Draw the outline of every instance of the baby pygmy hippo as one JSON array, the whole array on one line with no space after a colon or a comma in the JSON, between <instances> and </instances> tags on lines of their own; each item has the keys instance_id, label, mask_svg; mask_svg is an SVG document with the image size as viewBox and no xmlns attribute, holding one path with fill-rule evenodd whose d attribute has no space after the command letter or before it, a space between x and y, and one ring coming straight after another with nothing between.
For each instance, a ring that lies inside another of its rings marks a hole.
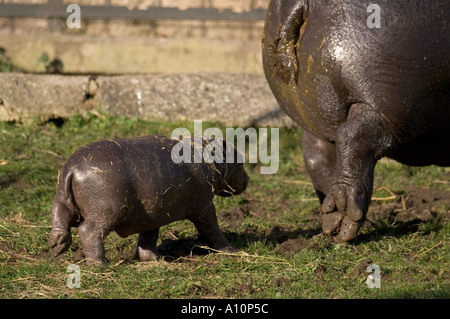
<instances>
[{"instance_id":1,"label":"baby pygmy hippo","mask_svg":"<svg viewBox=\"0 0 450 319\"><path fill-rule=\"evenodd\" d=\"M78 232L87 264L102 264L106 263L103 239L113 230L123 238L139 232L136 255L141 260L149 260L157 258L156 244L160 227L178 220L187 219L193 222L199 232L212 248L223 251L235 250L219 229L213 200L214 195L227 196L240 194L247 187L248 177L241 162L226 163L224 154L222 163L207 161L194 161L194 139L173 140L167 137L150 135L136 138L103 140L91 143L74 152L65 163L59 174L57 188L52 210L52 228L48 241L51 255L56 256L67 250L71 243L70 228L79 226ZM192 161L176 163L171 155L173 147L179 143L188 143L192 150ZM222 140L224 153L231 148L235 156L239 155L233 145ZM202 139L199 146L203 149L212 142Z\"/></svg>"}]
</instances>

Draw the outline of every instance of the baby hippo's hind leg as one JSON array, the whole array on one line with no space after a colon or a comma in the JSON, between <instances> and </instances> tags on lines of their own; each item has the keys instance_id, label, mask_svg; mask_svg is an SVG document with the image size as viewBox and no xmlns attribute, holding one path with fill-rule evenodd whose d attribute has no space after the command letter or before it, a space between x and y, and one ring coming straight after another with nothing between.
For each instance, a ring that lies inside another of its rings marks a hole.
<instances>
[{"instance_id":1,"label":"baby hippo's hind leg","mask_svg":"<svg viewBox=\"0 0 450 319\"><path fill-rule=\"evenodd\" d=\"M48 245L50 249L50 256L54 257L63 253L70 247L72 240L70 231L70 227L77 226L77 219L79 215L75 213L68 207L64 204L56 200L55 200L52 207L52 229L49 235L48 241Z\"/></svg>"},{"instance_id":2,"label":"baby hippo's hind leg","mask_svg":"<svg viewBox=\"0 0 450 319\"><path fill-rule=\"evenodd\" d=\"M212 203L200 212L195 212L189 219L195 226L200 234L209 245L214 249L224 252L234 252L239 250L231 244L224 236L219 227L217 220L216 212L215 207L213 203Z\"/></svg>"},{"instance_id":3,"label":"baby hippo's hind leg","mask_svg":"<svg viewBox=\"0 0 450 319\"><path fill-rule=\"evenodd\" d=\"M145 232L139 234L137 248L135 255L135 259L138 259L142 261L147 261L159 259L159 254L157 253L156 246L159 233L159 229L149 231Z\"/></svg>"},{"instance_id":4,"label":"baby hippo's hind leg","mask_svg":"<svg viewBox=\"0 0 450 319\"><path fill-rule=\"evenodd\" d=\"M104 225L103 226L101 222L97 222L93 220L86 219L81 225L78 229L78 233L80 240L82 244L83 250L86 260L86 264L95 266L102 265L106 265L105 250L103 240L109 233L109 229Z\"/></svg>"}]
</instances>

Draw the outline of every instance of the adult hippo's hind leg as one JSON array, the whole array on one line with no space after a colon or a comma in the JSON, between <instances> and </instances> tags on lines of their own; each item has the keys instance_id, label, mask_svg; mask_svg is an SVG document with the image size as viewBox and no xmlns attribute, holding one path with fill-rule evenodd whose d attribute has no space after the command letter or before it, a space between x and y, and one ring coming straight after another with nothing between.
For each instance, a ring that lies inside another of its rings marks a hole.
<instances>
[{"instance_id":1,"label":"adult hippo's hind leg","mask_svg":"<svg viewBox=\"0 0 450 319\"><path fill-rule=\"evenodd\" d=\"M321 139L305 131L303 133L303 155L307 171L312 181L315 190L321 204L322 224L322 229L325 234L331 234L339 229L340 224L343 218L343 214L337 211L333 198L332 187L336 166L336 147L334 143Z\"/></svg>"},{"instance_id":2,"label":"adult hippo's hind leg","mask_svg":"<svg viewBox=\"0 0 450 319\"><path fill-rule=\"evenodd\" d=\"M336 170L332 187L333 200L338 210L343 216L340 226L339 233L336 238L339 241L349 241L354 238L365 220L373 189L373 179L375 164L389 149L394 147L394 138L385 130L383 125L384 121L383 117L366 104L358 103L351 106L347 120L338 128L336 136Z\"/></svg>"}]
</instances>

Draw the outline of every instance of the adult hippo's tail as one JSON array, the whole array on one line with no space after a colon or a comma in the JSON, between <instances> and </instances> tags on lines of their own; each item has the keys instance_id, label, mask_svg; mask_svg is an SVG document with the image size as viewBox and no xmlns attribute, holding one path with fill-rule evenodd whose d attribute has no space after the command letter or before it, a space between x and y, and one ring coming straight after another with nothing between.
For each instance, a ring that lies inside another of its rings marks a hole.
<instances>
[{"instance_id":1,"label":"adult hippo's tail","mask_svg":"<svg viewBox=\"0 0 450 319\"><path fill-rule=\"evenodd\" d=\"M302 27L308 14L309 8L308 0L277 0L270 2L266 22L264 34L262 41L264 63L264 68L272 68L272 70L265 70L266 74L273 74L281 79L286 83L297 83L298 73L298 62L296 49Z\"/></svg>"}]
</instances>

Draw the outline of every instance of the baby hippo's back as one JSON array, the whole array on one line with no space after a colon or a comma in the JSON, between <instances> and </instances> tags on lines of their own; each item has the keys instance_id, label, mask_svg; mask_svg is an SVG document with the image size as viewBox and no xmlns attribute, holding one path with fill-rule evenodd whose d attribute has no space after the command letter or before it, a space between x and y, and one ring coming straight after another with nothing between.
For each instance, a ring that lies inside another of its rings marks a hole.
<instances>
[{"instance_id":1,"label":"baby hippo's back","mask_svg":"<svg viewBox=\"0 0 450 319\"><path fill-rule=\"evenodd\" d=\"M210 200L204 198L199 200L195 198L196 193L205 194L201 190L202 186L197 179L192 177L191 168L185 164L177 164L172 161L171 154L172 147L178 142L162 136L145 136L136 138L124 139L104 140L92 143L76 151L68 160L62 170L60 177L60 184L66 184L64 189L71 189L73 200L68 199L85 219L95 220L104 226L109 231L115 230L119 235L125 237L131 234L158 228L171 222L186 218L190 211L195 209L195 205L208 205L214 194L209 194ZM65 192L65 196L71 196Z\"/></svg>"}]
</instances>

